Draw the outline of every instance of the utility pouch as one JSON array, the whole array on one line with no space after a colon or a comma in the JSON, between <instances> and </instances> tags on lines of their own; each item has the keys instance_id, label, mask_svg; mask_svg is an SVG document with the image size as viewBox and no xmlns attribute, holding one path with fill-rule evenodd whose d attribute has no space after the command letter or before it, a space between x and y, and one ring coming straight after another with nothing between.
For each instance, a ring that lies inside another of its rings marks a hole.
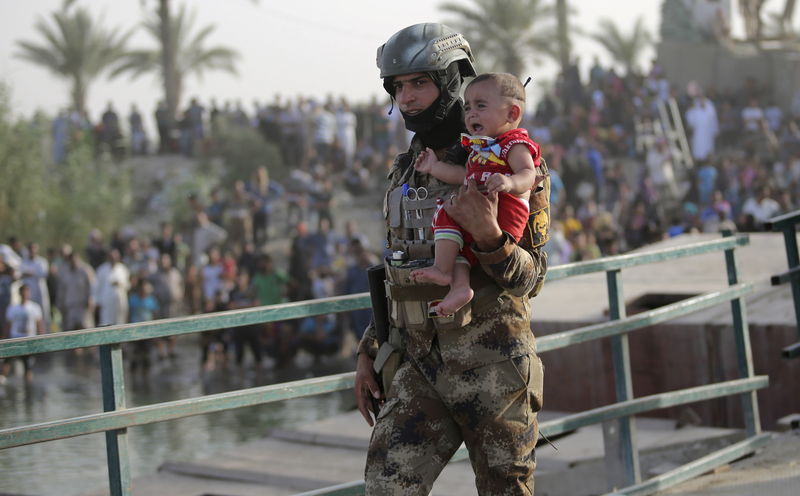
<instances>
[{"instance_id":1,"label":"utility pouch","mask_svg":"<svg viewBox=\"0 0 800 496\"><path fill-rule=\"evenodd\" d=\"M386 260L386 294L389 300L389 319L394 326L411 330L452 329L463 327L471 321L471 309L468 303L452 316L440 317L430 311L449 291L448 287L429 284L421 284L414 282L410 279L410 273L415 270L432 265L432 259L423 259L396 266L392 264L390 260Z\"/></svg>"},{"instance_id":2,"label":"utility pouch","mask_svg":"<svg viewBox=\"0 0 800 496\"><path fill-rule=\"evenodd\" d=\"M387 341L382 344L379 349L373 364L373 368L380 379L380 387L385 396L387 395L394 377L401 363L403 357L401 351L395 348L391 343Z\"/></svg>"},{"instance_id":3,"label":"utility pouch","mask_svg":"<svg viewBox=\"0 0 800 496\"><path fill-rule=\"evenodd\" d=\"M454 186L448 185L440 185L418 188L410 188L406 185L397 187L389 191L385 197L384 212L389 232L389 242L391 251L401 250L407 253L411 259L433 258L433 234L431 224L438 207L437 200L447 198L454 190Z\"/></svg>"},{"instance_id":4,"label":"utility pouch","mask_svg":"<svg viewBox=\"0 0 800 496\"><path fill-rule=\"evenodd\" d=\"M542 246L549 240L550 234L550 175L544 159L541 159L538 174L544 176L544 178L532 193L529 201L530 205L530 211L525 235L531 248L537 248Z\"/></svg>"},{"instance_id":5,"label":"utility pouch","mask_svg":"<svg viewBox=\"0 0 800 496\"><path fill-rule=\"evenodd\" d=\"M427 301L442 298L447 293L448 287L426 284L419 284L410 280L410 272L431 265L431 259L414 260L414 261L400 265L392 265L391 261L386 260L386 294L389 301L389 319L392 325L399 328L405 328L411 330L428 330L433 327L427 315Z\"/></svg>"},{"instance_id":6,"label":"utility pouch","mask_svg":"<svg viewBox=\"0 0 800 496\"><path fill-rule=\"evenodd\" d=\"M528 296L532 298L539 294L544 284L547 270L547 255L542 248L550 237L550 175L543 157L539 169L539 174L544 176L543 180L531 195L530 200L530 212L525 232L520 240L520 246L528 251L535 259L538 269L534 285Z\"/></svg>"}]
</instances>

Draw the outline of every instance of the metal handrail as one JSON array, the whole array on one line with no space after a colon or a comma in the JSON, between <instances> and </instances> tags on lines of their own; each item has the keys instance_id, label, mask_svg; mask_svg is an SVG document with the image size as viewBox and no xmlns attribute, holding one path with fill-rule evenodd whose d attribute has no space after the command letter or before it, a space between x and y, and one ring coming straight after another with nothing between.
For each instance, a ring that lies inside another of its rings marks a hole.
<instances>
[{"instance_id":1,"label":"metal handrail","mask_svg":"<svg viewBox=\"0 0 800 496\"><path fill-rule=\"evenodd\" d=\"M755 391L768 385L766 376L754 376L743 297L753 291L753 284L739 282L734 249L749 243L748 237L740 235L675 247L552 267L547 278L554 280L590 273L606 272L611 321L540 337L537 350L542 353L595 339L611 337L618 397L616 403L542 423L541 430L544 435L553 435L582 426L611 421L617 422L622 434L621 450L612 455L618 459L629 487L618 494L648 494L653 485L641 484L632 421L635 414L666 407L737 394L742 396L748 438L732 451L754 450L762 441ZM127 446L127 428L140 425L353 388L354 372L129 408L125 406L122 344L133 341L207 331L216 329L369 308L369 294L360 294L179 318L0 341L0 358L45 353L99 345L103 383L104 412L37 424L0 429L0 450L31 444L102 432L106 433L110 494L130 495L132 488ZM637 398L631 394L627 333L729 301L734 318L740 379ZM729 288L703 294L629 317L624 314L620 272L624 268L670 260L724 250L728 272ZM667 481L676 481L702 466L706 469L725 463L730 455L722 449L718 457L709 456L701 463L689 464ZM335 495L363 494L363 481L355 481L306 493ZM466 457L466 451L462 446L452 460Z\"/></svg>"},{"instance_id":2,"label":"metal handrail","mask_svg":"<svg viewBox=\"0 0 800 496\"><path fill-rule=\"evenodd\" d=\"M778 216L774 217L765 223L765 229L773 231L782 231L789 271L772 276L770 280L773 286L778 286L790 282L793 298L793 302L798 331L798 337L800 337L800 256L796 236L797 232L796 227L800 220L800 209ZM781 353L784 358L795 358L800 357L800 341L784 348Z\"/></svg>"}]
</instances>

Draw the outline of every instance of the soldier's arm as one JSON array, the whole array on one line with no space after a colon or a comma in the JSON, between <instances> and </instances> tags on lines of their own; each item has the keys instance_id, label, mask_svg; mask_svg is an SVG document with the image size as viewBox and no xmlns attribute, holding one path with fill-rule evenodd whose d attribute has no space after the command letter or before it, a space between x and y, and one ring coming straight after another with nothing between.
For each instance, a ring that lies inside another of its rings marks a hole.
<instances>
[{"instance_id":1,"label":"soldier's arm","mask_svg":"<svg viewBox=\"0 0 800 496\"><path fill-rule=\"evenodd\" d=\"M359 343L357 350L357 354L361 354L363 353L374 359L377 354L378 348L378 344L375 326L373 321L370 321L370 323L367 327Z\"/></svg>"},{"instance_id":2,"label":"soldier's arm","mask_svg":"<svg viewBox=\"0 0 800 496\"><path fill-rule=\"evenodd\" d=\"M539 280L539 275L545 268L542 259L543 255L535 250L529 251L519 246L511 236L502 231L502 238L497 249L486 251L481 251L476 242L472 247L473 252L485 272L494 279L501 288L516 296L523 296L530 293Z\"/></svg>"}]
</instances>

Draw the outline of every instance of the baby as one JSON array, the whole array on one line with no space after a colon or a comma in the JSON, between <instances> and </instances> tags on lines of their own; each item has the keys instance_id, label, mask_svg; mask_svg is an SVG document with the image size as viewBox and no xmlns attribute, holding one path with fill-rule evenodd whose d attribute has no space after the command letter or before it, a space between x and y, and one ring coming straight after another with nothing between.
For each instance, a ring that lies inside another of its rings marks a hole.
<instances>
[{"instance_id":1,"label":"baby","mask_svg":"<svg viewBox=\"0 0 800 496\"><path fill-rule=\"evenodd\" d=\"M498 194L498 226L519 241L525 229L529 213L529 193L541 179L537 172L540 154L539 145L530 139L526 130L518 127L524 112L525 96L523 84L514 75L502 73L486 73L478 76L470 82L465 91L465 124L470 135L462 134L462 145L470 152L466 168L439 161L432 149L427 148L420 153L414 165L417 171L430 174L448 184L466 184L469 179L475 180L478 186L489 195ZM470 286L469 270L477 261L469 247L472 241L471 236L449 217L443 208L439 208L433 219L435 257L433 266L413 271L410 276L413 281L451 287L442 301L431 309L439 316L451 315L472 300L473 292Z\"/></svg>"}]
</instances>

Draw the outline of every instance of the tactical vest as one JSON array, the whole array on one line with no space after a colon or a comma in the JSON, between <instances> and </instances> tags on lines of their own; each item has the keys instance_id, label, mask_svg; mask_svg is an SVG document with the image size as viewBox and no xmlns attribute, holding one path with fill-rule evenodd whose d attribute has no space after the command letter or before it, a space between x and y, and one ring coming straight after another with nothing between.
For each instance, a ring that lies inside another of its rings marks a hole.
<instances>
[{"instance_id":1,"label":"tactical vest","mask_svg":"<svg viewBox=\"0 0 800 496\"><path fill-rule=\"evenodd\" d=\"M384 198L384 214L387 226L387 247L399 257L387 257L385 282L390 328L387 340L381 343L374 362L375 371L379 373L383 392L388 391L395 372L402 361L404 353L421 356L429 350L437 330L459 328L470 323L473 311L478 315L487 307L496 303L504 292L480 267L472 267L470 283L475 293L472 301L451 317L436 317L431 315L429 309L449 291L448 287L415 283L409 279L410 271L433 264L434 248L432 220L437 207L437 199L445 200L457 190L457 186L444 184L428 174L416 174L412 164L422 147L418 140L413 140L409 152L398 156L389 174L390 186ZM549 209L550 179L546 164L542 159L539 173L546 177L529 199L531 208L528 225L519 244L537 258L542 267L530 296L534 297L541 290L546 272L546 254L540 249L549 238L550 213ZM459 144L447 151L444 161L456 164L465 164L466 154ZM428 195L422 199L408 191L419 192L421 187L426 189ZM413 333L413 338L407 339L407 333Z\"/></svg>"},{"instance_id":2,"label":"tactical vest","mask_svg":"<svg viewBox=\"0 0 800 496\"><path fill-rule=\"evenodd\" d=\"M486 276L478 266L472 269L471 284L476 293L474 299L454 315L447 317L437 317L429 310L448 293L448 287L412 282L409 277L412 271L432 264L434 256L432 220L438 206L437 200L445 200L457 190L458 186L443 183L429 175L415 173L413 162L418 152L413 144L409 152L398 157L390 174L391 185L385 197L384 210L387 226L387 247L398 256L386 258L386 293L389 300L389 314L392 327L420 332L431 332L435 329L450 329L462 327L470 322L472 309L479 309L497 299L504 292ZM550 215L549 210L550 179L546 164L542 159L539 173L546 176L530 198L531 211L529 215L528 225L519 244L527 250L539 250L549 238ZM538 294L545 280L543 270L530 296ZM427 194L420 195L421 190Z\"/></svg>"}]
</instances>

